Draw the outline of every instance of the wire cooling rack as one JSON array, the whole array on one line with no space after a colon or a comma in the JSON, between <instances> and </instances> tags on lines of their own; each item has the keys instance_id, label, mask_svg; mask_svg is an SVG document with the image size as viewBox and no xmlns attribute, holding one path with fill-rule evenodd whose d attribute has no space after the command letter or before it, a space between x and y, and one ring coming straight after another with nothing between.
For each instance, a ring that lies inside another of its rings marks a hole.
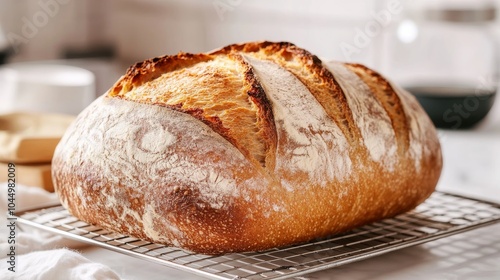
<instances>
[{"instance_id":1,"label":"wire cooling rack","mask_svg":"<svg viewBox=\"0 0 500 280\"><path fill-rule=\"evenodd\" d=\"M61 206L25 211L17 214L18 222L122 253L193 273L213 279L282 279L301 275L338 266L455 234L494 223L500 221L500 204L493 203L436 191L429 199L412 211L404 214L367 225L342 234L304 244L261 252L243 253L215 256L195 254L176 248L153 243L108 231L96 226L85 223L72 216Z\"/></svg>"}]
</instances>

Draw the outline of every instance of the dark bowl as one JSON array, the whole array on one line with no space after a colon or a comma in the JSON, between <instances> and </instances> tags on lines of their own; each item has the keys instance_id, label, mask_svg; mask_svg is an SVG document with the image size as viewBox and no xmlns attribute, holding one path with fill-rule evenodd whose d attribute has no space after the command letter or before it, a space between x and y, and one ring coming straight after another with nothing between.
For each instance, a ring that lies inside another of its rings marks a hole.
<instances>
[{"instance_id":1,"label":"dark bowl","mask_svg":"<svg viewBox=\"0 0 500 280\"><path fill-rule=\"evenodd\" d=\"M0 65L5 64L7 61L8 53L5 51L0 51Z\"/></svg>"},{"instance_id":2,"label":"dark bowl","mask_svg":"<svg viewBox=\"0 0 500 280\"><path fill-rule=\"evenodd\" d=\"M14 54L14 49L9 47L8 48L0 49L0 65L5 64L8 62L8 58L12 55Z\"/></svg>"},{"instance_id":3,"label":"dark bowl","mask_svg":"<svg viewBox=\"0 0 500 280\"><path fill-rule=\"evenodd\" d=\"M468 87L432 86L413 86L404 88L414 95L420 103L431 119L436 127L450 129L465 129L473 127L481 121L488 113L493 105L496 93L496 89L477 89Z\"/></svg>"}]
</instances>

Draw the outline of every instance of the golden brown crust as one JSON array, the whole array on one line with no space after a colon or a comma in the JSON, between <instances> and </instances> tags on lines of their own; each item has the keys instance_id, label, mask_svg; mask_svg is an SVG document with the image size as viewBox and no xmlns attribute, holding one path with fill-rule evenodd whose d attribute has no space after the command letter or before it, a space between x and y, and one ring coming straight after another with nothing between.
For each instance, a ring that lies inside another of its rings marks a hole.
<instances>
[{"instance_id":1,"label":"golden brown crust","mask_svg":"<svg viewBox=\"0 0 500 280\"><path fill-rule=\"evenodd\" d=\"M241 55L237 54L232 54L233 57L246 68L245 75L246 80L250 86L250 88L247 92L248 96L259 109L256 124L260 129L257 133L261 138L265 145L266 154L264 162L264 166L271 170L273 169L275 164L274 160L277 140L276 130L271 105L261 85L257 80L252 67L245 61Z\"/></svg>"},{"instance_id":2,"label":"golden brown crust","mask_svg":"<svg viewBox=\"0 0 500 280\"><path fill-rule=\"evenodd\" d=\"M129 67L124 76L120 78L110 90L110 95L118 95L118 93L130 91L135 86L142 85L143 83L159 77L164 73L177 70L210 59L209 55L201 54L196 54L182 53L182 52L174 56L170 56L168 55L145 60L146 61L139 62Z\"/></svg>"},{"instance_id":3,"label":"golden brown crust","mask_svg":"<svg viewBox=\"0 0 500 280\"><path fill-rule=\"evenodd\" d=\"M336 63L325 64L312 54L289 43L256 42L229 46L207 54L182 54L152 59L132 66L107 94L96 101L81 114L60 142L53 160L54 184L64 205L75 216L85 221L150 241L173 245L196 252L210 254L261 250L298 243L344 231L363 224L410 210L427 198L434 189L441 171L441 154L435 130L430 121L414 99L375 72L361 65Z\"/></svg>"},{"instance_id":4,"label":"golden brown crust","mask_svg":"<svg viewBox=\"0 0 500 280\"><path fill-rule=\"evenodd\" d=\"M398 150L400 154L405 150L407 150L409 145L409 136L408 121L404 112L402 102L388 81L375 71L372 70L361 64L346 63L346 66L359 76L370 88L372 92L380 101L386 112L392 116L392 124L398 140Z\"/></svg>"},{"instance_id":5,"label":"golden brown crust","mask_svg":"<svg viewBox=\"0 0 500 280\"><path fill-rule=\"evenodd\" d=\"M320 59L306 50L299 48L293 44L286 42L261 42L229 45L219 50L213 52L213 54L226 54L234 52L239 52L253 54L257 57L274 61L291 72L308 87L310 91L339 126L343 131L346 136L354 142L354 139L359 139L359 132L353 122L352 117L352 113L346 103L345 95L331 73L323 65Z\"/></svg>"}]
</instances>

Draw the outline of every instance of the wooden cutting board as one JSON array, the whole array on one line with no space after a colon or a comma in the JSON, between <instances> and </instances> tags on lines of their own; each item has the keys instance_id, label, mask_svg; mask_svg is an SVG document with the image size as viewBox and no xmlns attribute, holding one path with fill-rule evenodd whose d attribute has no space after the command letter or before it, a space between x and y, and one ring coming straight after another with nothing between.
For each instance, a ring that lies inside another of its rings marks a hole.
<instances>
[{"instance_id":1,"label":"wooden cutting board","mask_svg":"<svg viewBox=\"0 0 500 280\"><path fill-rule=\"evenodd\" d=\"M16 164L15 169L15 182L22 185L40 187L50 192L54 192L51 174L51 164ZM8 163L0 163L0 182L8 182Z\"/></svg>"},{"instance_id":2,"label":"wooden cutting board","mask_svg":"<svg viewBox=\"0 0 500 280\"><path fill-rule=\"evenodd\" d=\"M26 113L12 113L8 114L0 115L0 162L27 163L31 164L36 163L50 163L56 146L67 128L74 119L73 116L50 114Z\"/></svg>"}]
</instances>

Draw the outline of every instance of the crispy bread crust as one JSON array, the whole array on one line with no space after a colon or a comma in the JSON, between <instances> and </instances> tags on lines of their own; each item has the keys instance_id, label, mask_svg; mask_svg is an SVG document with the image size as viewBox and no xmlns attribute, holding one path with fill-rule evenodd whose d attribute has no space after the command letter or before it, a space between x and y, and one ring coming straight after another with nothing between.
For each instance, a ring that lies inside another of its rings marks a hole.
<instances>
[{"instance_id":1,"label":"crispy bread crust","mask_svg":"<svg viewBox=\"0 0 500 280\"><path fill-rule=\"evenodd\" d=\"M376 72L361 65L322 61L308 52L290 43L255 42L231 45L206 54L181 54L154 58L131 66L123 77L106 93L80 114L58 145L53 160L54 184L64 206L75 216L90 223L147 240L176 246L199 253L211 254L263 250L320 238L410 210L422 202L434 191L442 166L441 152L435 128L415 99Z\"/></svg>"}]
</instances>

